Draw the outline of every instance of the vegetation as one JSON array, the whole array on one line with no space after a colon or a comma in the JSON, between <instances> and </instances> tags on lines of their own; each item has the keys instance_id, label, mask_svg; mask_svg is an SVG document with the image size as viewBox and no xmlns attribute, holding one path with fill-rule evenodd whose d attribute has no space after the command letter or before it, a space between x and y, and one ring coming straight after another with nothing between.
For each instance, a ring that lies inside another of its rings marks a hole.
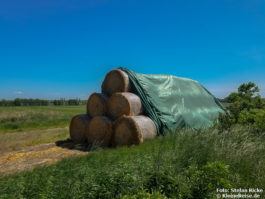
<instances>
[{"instance_id":1,"label":"vegetation","mask_svg":"<svg viewBox=\"0 0 265 199\"><path fill-rule=\"evenodd\" d=\"M220 123L219 128L223 129L227 129L234 125L238 124L246 126L249 125L259 133L264 132L265 130L265 102L259 94L259 89L257 85L252 82L248 82L250 83L243 84L238 87L238 92L234 92L224 99L224 101L230 103L226 107L228 110L230 115L225 115L220 118Z\"/></svg>"},{"instance_id":2,"label":"vegetation","mask_svg":"<svg viewBox=\"0 0 265 199\"><path fill-rule=\"evenodd\" d=\"M230 94L224 101L231 116L222 115L214 127L197 131L186 129L176 132L172 132L138 146L126 147L120 147L116 149L102 149L92 145L92 152L85 156L64 160L55 165L37 168L30 172L25 172L6 177L0 178L0 198L109 198L118 198L127 199L150 198L205 199L216 199L216 189L229 188L256 188L263 189L260 198L265 198L265 127L264 102L259 95L259 88L253 83L241 84L237 92ZM82 107L78 112L82 112L86 109ZM57 120L57 116L52 119Z\"/></svg>"},{"instance_id":3,"label":"vegetation","mask_svg":"<svg viewBox=\"0 0 265 199\"><path fill-rule=\"evenodd\" d=\"M24 147L31 146L48 143L55 143L56 141L65 140L70 137L69 136L69 132L68 127L62 127L64 128L45 129L39 130L39 129L22 132L4 133L0 133L0 152L4 152L14 150L20 149Z\"/></svg>"},{"instance_id":4,"label":"vegetation","mask_svg":"<svg viewBox=\"0 0 265 199\"><path fill-rule=\"evenodd\" d=\"M63 127L68 126L71 119L75 114L85 113L85 108L84 104L79 106L29 106L7 107L0 107L0 132L12 132L28 130L37 129L44 129L58 127Z\"/></svg>"},{"instance_id":5,"label":"vegetation","mask_svg":"<svg viewBox=\"0 0 265 199\"><path fill-rule=\"evenodd\" d=\"M259 188L265 190L265 141L264 137L254 134L250 128L238 127L234 127L227 131L223 131L222 133L214 128L200 131L185 130L167 135L145 143L139 146L127 147L122 147L115 149L100 149L85 156L71 159L66 159L59 163L48 167L37 168L31 172L26 172L3 178L0 179L0 197L5 198L117 198L155 198L210 199L215 198L216 192L216 188Z\"/></svg>"},{"instance_id":6,"label":"vegetation","mask_svg":"<svg viewBox=\"0 0 265 199\"><path fill-rule=\"evenodd\" d=\"M44 106L53 105L58 106L71 105L69 106L76 105L84 105L86 104L86 100L74 99L64 100L66 99L54 100L50 100L32 99L25 99L17 98L13 100L0 100L0 106Z\"/></svg>"}]
</instances>

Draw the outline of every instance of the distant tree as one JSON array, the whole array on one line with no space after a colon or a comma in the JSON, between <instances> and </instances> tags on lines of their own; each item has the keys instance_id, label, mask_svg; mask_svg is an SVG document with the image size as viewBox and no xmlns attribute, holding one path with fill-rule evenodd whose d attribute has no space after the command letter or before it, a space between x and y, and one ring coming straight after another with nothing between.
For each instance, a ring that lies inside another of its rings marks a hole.
<instances>
[{"instance_id":1,"label":"distant tree","mask_svg":"<svg viewBox=\"0 0 265 199\"><path fill-rule=\"evenodd\" d=\"M240 98L239 94L235 92L232 92L230 95L223 99L227 102L230 103L232 103L236 101Z\"/></svg>"},{"instance_id":2,"label":"distant tree","mask_svg":"<svg viewBox=\"0 0 265 199\"><path fill-rule=\"evenodd\" d=\"M17 106L21 106L22 104L22 102L20 98L16 98L14 101L14 105Z\"/></svg>"},{"instance_id":3,"label":"distant tree","mask_svg":"<svg viewBox=\"0 0 265 199\"><path fill-rule=\"evenodd\" d=\"M49 105L49 101L47 100L41 100L40 102L42 106L48 106Z\"/></svg>"},{"instance_id":4,"label":"distant tree","mask_svg":"<svg viewBox=\"0 0 265 199\"><path fill-rule=\"evenodd\" d=\"M64 105L64 100L62 99L58 100L53 100L53 104L57 106Z\"/></svg>"},{"instance_id":5,"label":"distant tree","mask_svg":"<svg viewBox=\"0 0 265 199\"><path fill-rule=\"evenodd\" d=\"M68 101L68 105L79 105L79 100L77 99L69 99Z\"/></svg>"},{"instance_id":6,"label":"distant tree","mask_svg":"<svg viewBox=\"0 0 265 199\"><path fill-rule=\"evenodd\" d=\"M259 93L259 89L257 85L256 84L252 82L247 82L249 83L244 83L239 86L238 89L238 94L243 97L247 97L250 98Z\"/></svg>"}]
</instances>

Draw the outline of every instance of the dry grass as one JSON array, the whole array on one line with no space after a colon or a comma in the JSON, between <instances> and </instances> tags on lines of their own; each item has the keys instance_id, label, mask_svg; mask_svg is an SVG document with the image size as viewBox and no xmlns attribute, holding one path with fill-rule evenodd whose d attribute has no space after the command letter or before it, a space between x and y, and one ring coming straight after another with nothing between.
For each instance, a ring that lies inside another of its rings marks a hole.
<instances>
[{"instance_id":1,"label":"dry grass","mask_svg":"<svg viewBox=\"0 0 265 199\"><path fill-rule=\"evenodd\" d=\"M67 139L69 136L68 126L63 128L58 128L42 130L36 130L19 132L11 133L1 133L0 136L0 154L4 153L2 152L10 151L22 148L22 147L38 145L39 144L54 142L61 140Z\"/></svg>"},{"instance_id":2,"label":"dry grass","mask_svg":"<svg viewBox=\"0 0 265 199\"><path fill-rule=\"evenodd\" d=\"M28 147L10 152L5 153L0 156L0 176L4 176L9 174L27 170L31 170L37 166L45 165L49 165L59 161L60 160L67 157L75 155L83 155L88 153L76 150L70 150L67 148L65 148L57 146L53 143L54 144L45 144L32 147Z\"/></svg>"}]
</instances>

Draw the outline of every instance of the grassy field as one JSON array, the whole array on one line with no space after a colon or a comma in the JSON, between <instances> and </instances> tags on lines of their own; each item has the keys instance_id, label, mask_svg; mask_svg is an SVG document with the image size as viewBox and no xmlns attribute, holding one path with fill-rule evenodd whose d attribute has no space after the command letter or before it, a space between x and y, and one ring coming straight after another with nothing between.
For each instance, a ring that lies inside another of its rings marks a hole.
<instances>
[{"instance_id":1,"label":"grassy field","mask_svg":"<svg viewBox=\"0 0 265 199\"><path fill-rule=\"evenodd\" d=\"M69 131L68 127L64 127L60 128L49 129L37 130L33 130L20 132L6 133L0 133L0 154L6 152L23 148L24 147L33 146L46 143L53 143L60 140L64 140L68 138L69 138Z\"/></svg>"},{"instance_id":2,"label":"grassy field","mask_svg":"<svg viewBox=\"0 0 265 199\"><path fill-rule=\"evenodd\" d=\"M35 106L13 107L0 107L0 133L14 132L21 131L52 128L68 126L71 119L74 115L86 112L85 105L80 106Z\"/></svg>"},{"instance_id":3,"label":"grassy field","mask_svg":"<svg viewBox=\"0 0 265 199\"><path fill-rule=\"evenodd\" d=\"M97 152L88 154L87 156L74 158L70 159L66 159L54 165L35 169L30 172L25 172L0 179L0 198L60 198L64 199L69 198L156 198L209 199L216 198L216 188L257 188L265 190L265 140L264 136L259 136L253 133L249 127L238 126L229 131L218 132L215 128L202 131L183 130L145 143L139 146L127 147L122 147L115 149L102 149L98 148ZM261 198L265 197L263 191Z\"/></svg>"}]
</instances>

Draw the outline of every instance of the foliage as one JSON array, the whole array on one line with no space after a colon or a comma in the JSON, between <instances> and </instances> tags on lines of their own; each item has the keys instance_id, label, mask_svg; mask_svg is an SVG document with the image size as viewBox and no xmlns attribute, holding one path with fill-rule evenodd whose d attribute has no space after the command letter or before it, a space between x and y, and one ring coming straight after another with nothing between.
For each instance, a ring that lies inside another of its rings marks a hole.
<instances>
[{"instance_id":1,"label":"foliage","mask_svg":"<svg viewBox=\"0 0 265 199\"><path fill-rule=\"evenodd\" d=\"M256 115L254 123L254 126L259 130L265 132L265 110L260 110Z\"/></svg>"},{"instance_id":2,"label":"foliage","mask_svg":"<svg viewBox=\"0 0 265 199\"><path fill-rule=\"evenodd\" d=\"M67 100L63 99L57 100L50 100L32 99L25 99L17 98L13 100L0 100L0 106L44 106L53 105L57 106L70 105L82 105L86 104L86 102L85 100L75 99L71 99Z\"/></svg>"},{"instance_id":3,"label":"foliage","mask_svg":"<svg viewBox=\"0 0 265 199\"><path fill-rule=\"evenodd\" d=\"M259 89L256 84L252 82L241 84L238 88L238 92L233 92L223 100L229 103L229 106L227 106L228 112L229 110L230 115L224 115L219 118L219 124L217 124L217 127L222 130L225 129L229 129L232 125L236 124L251 125L259 132L264 131L265 125L262 121L264 121L263 117L265 109L265 105L264 101L259 94Z\"/></svg>"},{"instance_id":4,"label":"foliage","mask_svg":"<svg viewBox=\"0 0 265 199\"><path fill-rule=\"evenodd\" d=\"M230 178L231 180L231 175L229 171L228 166L218 161L214 161L216 162L211 162L205 165L201 168L199 168L195 165L191 165L188 171L188 176L190 180L189 186L191 191L190 196L186 197L188 198L205 199L210 199L214 198L216 194L215 190L218 188L232 188Z\"/></svg>"},{"instance_id":5,"label":"foliage","mask_svg":"<svg viewBox=\"0 0 265 199\"><path fill-rule=\"evenodd\" d=\"M160 193L155 191L152 193L147 192L143 191L139 191L137 194L133 195L125 195L120 198L123 199L167 199L167 197Z\"/></svg>"},{"instance_id":6,"label":"foliage","mask_svg":"<svg viewBox=\"0 0 265 199\"><path fill-rule=\"evenodd\" d=\"M255 94L259 92L259 89L257 85L256 84L252 82L247 82L249 83L244 83L239 86L238 88L238 92L239 96L250 98L255 95Z\"/></svg>"},{"instance_id":7,"label":"foliage","mask_svg":"<svg viewBox=\"0 0 265 199\"><path fill-rule=\"evenodd\" d=\"M214 189L218 186L237 188L243 188L256 187L265 190L265 162L264 158L265 150L265 139L261 136L250 133L250 128L240 127L233 127L228 131L224 131L221 133L214 129L209 129L200 131L184 130L172 133L144 143L142 145L129 147L120 147L116 149L103 149L98 152L94 152L90 153L86 156L66 159L54 165L38 168L33 170L2 178L0 178L0 197L5 198L54 198L58 199L73 198L163 198L167 197L161 191L169 190L166 194L171 194L169 198L188 199L208 198L216 193Z\"/></svg>"},{"instance_id":8,"label":"foliage","mask_svg":"<svg viewBox=\"0 0 265 199\"><path fill-rule=\"evenodd\" d=\"M179 185L178 181L169 174L165 173L167 172L162 172L160 171L158 172L153 172L149 174L147 174L147 181L145 185L145 188L150 192L148 193L158 192L168 197L175 197L179 195Z\"/></svg>"}]
</instances>

